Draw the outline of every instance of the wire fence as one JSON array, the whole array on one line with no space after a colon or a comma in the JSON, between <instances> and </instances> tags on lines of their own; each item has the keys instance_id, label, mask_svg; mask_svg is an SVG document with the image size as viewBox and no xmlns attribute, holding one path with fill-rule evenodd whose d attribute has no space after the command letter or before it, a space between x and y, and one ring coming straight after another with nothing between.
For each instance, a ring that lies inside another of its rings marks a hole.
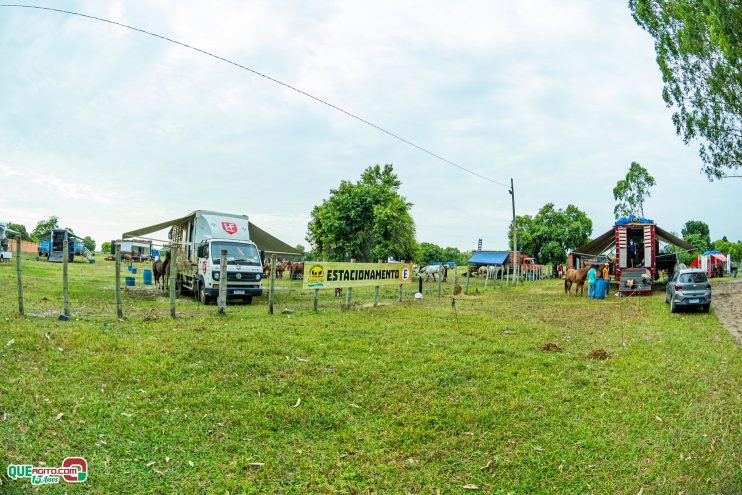
<instances>
[{"instance_id":1,"label":"wire fence","mask_svg":"<svg viewBox=\"0 0 742 495\"><path fill-rule=\"evenodd\" d=\"M544 307L553 308L577 308L580 304L580 297L565 297L560 279L554 279L550 270L525 270L514 284L511 273L501 270L492 276L467 276L465 267L456 267L439 285L437 276L414 278L411 282L396 286L380 286L377 293L374 287L354 288L352 301L349 308L344 293L338 295L335 290L319 290L317 307L319 311L358 309L395 304L415 304L437 308L449 305L455 311L477 313L491 311L544 311ZM67 264L68 282L69 317L76 319L117 320L115 264L98 256L95 263L75 261ZM21 265L23 296L25 314L30 317L58 317L63 314L63 272L61 263L52 263L24 254ZM134 285L121 285L123 318L146 321L169 317L169 291L145 284L144 270L151 270L150 264L133 262L122 266L122 281L128 276L135 280ZM303 281L284 276L276 279L273 297L277 313L313 311L315 290L303 288ZM216 305L203 305L194 294L183 292L176 300L176 315L180 318L193 318L217 313L218 309ZM267 283L263 283L263 297L256 297L251 306L230 299L227 303L227 313L247 313L267 304ZM15 271L9 268L15 264L6 263L2 272L3 292L8 294L13 291ZM603 308L625 305L629 297L614 301L602 301ZM9 299L4 297L6 310L12 311Z\"/></svg>"}]
</instances>

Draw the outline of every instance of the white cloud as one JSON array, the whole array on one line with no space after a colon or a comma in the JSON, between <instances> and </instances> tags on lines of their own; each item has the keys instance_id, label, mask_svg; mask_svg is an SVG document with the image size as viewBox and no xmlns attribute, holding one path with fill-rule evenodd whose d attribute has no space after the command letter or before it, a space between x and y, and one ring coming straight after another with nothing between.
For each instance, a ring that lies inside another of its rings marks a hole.
<instances>
[{"instance_id":1,"label":"white cloud","mask_svg":"<svg viewBox=\"0 0 742 495\"><path fill-rule=\"evenodd\" d=\"M546 202L573 203L588 211L600 232L612 219L611 187L634 159L646 165L659 181L650 205L657 221L674 229L691 217L706 218L718 234L742 238L740 220L718 221L713 209L734 201L736 192L727 184L710 184L696 174L700 165L694 151L677 138L660 97L661 83L650 38L632 22L625 2L576 0L567 1L359 2L192 2L85 2L65 1L64 7L142 27L229 58L322 97L462 165L506 183L515 176L519 213L533 213ZM506 190L465 174L337 112L257 76L176 45L110 25L50 13L14 11L0 25L0 165L0 179L34 195L15 193L13 210L0 208L0 215L61 216L73 227L79 224L101 239L117 237L122 231L204 208L247 213L260 225L292 244L303 243L309 212L342 179L355 179L366 165L393 162L403 182L402 191L414 205L419 240L468 248L482 235L490 247L505 247L511 202ZM691 211L666 199L693 190L708 200L702 211Z\"/></svg>"}]
</instances>

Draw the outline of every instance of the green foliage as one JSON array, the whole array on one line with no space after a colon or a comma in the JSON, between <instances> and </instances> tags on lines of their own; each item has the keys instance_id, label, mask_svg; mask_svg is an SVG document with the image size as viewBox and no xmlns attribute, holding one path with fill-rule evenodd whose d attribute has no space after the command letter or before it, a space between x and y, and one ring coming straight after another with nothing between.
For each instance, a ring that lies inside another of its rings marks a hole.
<instances>
[{"instance_id":1,"label":"green foliage","mask_svg":"<svg viewBox=\"0 0 742 495\"><path fill-rule=\"evenodd\" d=\"M625 178L626 179L619 180L613 190L614 198L617 202L614 208L614 212L615 218L632 215L631 214L644 217L644 203L651 195L650 190L656 183L654 178L650 175L646 169L636 162L632 162Z\"/></svg>"},{"instance_id":2,"label":"green foliage","mask_svg":"<svg viewBox=\"0 0 742 495\"><path fill-rule=\"evenodd\" d=\"M471 256L471 252L462 253L458 248L452 247L443 248L437 245L428 242L424 242L419 244L419 256L415 261L420 265L430 265L439 262L445 263L451 261L459 266L466 265Z\"/></svg>"},{"instance_id":3,"label":"green foliage","mask_svg":"<svg viewBox=\"0 0 742 495\"><path fill-rule=\"evenodd\" d=\"M684 226L681 231L684 239L686 239L686 236L693 234L698 236L702 239L706 246L710 246L711 242L710 237L710 231L708 226L705 222L697 220L689 220Z\"/></svg>"},{"instance_id":4,"label":"green foliage","mask_svg":"<svg viewBox=\"0 0 742 495\"><path fill-rule=\"evenodd\" d=\"M704 163L703 171L709 179L723 177L726 171L742 167L742 73L739 68L742 54L742 4L737 0L630 0L629 5L636 22L654 37L658 63L664 83L662 95L668 107L674 107L673 121L677 134L682 136L686 144L695 139L700 141L700 155Z\"/></svg>"},{"instance_id":5,"label":"green foliage","mask_svg":"<svg viewBox=\"0 0 742 495\"><path fill-rule=\"evenodd\" d=\"M101 252L106 254L110 253L111 249L111 243L110 241L106 241L102 243L101 248Z\"/></svg>"},{"instance_id":6,"label":"green foliage","mask_svg":"<svg viewBox=\"0 0 742 495\"><path fill-rule=\"evenodd\" d=\"M20 233L22 240L31 241L33 240L31 236L27 231L25 225L10 222L6 225L9 229Z\"/></svg>"},{"instance_id":7,"label":"green foliage","mask_svg":"<svg viewBox=\"0 0 742 495\"><path fill-rule=\"evenodd\" d=\"M304 254L306 249L305 248L303 245L299 244L298 243L295 247L296 250L303 254Z\"/></svg>"},{"instance_id":8,"label":"green foliage","mask_svg":"<svg viewBox=\"0 0 742 495\"><path fill-rule=\"evenodd\" d=\"M440 246L426 242L419 243L419 255L415 261L420 265L430 265L443 260L443 250Z\"/></svg>"},{"instance_id":9,"label":"green foliage","mask_svg":"<svg viewBox=\"0 0 742 495\"><path fill-rule=\"evenodd\" d=\"M86 248L92 252L95 252L96 242L97 241L93 240L90 236L85 236L83 240L85 244Z\"/></svg>"},{"instance_id":10,"label":"green foliage","mask_svg":"<svg viewBox=\"0 0 742 495\"><path fill-rule=\"evenodd\" d=\"M742 241L733 242L726 240L726 236L723 239L712 242L712 248L717 250L726 255L731 254L733 260L739 265L739 263L742 259Z\"/></svg>"},{"instance_id":11,"label":"green foliage","mask_svg":"<svg viewBox=\"0 0 742 495\"><path fill-rule=\"evenodd\" d=\"M592 229L592 222L587 215L575 206L570 204L565 210L555 208L554 203L546 203L533 218L527 215L516 216L518 251L527 253L535 257L540 264L554 264L566 262L567 258L566 251L575 249L588 242ZM512 222L508 231L510 249L513 250L512 227Z\"/></svg>"},{"instance_id":12,"label":"green foliage","mask_svg":"<svg viewBox=\"0 0 742 495\"><path fill-rule=\"evenodd\" d=\"M383 168L379 165L367 168L356 183L342 181L337 189L331 190L330 197L312 210L306 238L313 247L313 253L319 258L329 261L340 261L352 258L368 262L391 257L400 260L411 260L417 257L417 245L415 239L415 225L410 213L411 205L398 192L401 183L394 172L391 164L386 164Z\"/></svg>"},{"instance_id":13,"label":"green foliage","mask_svg":"<svg viewBox=\"0 0 742 495\"><path fill-rule=\"evenodd\" d=\"M53 229L59 228L59 220L57 216L52 215L47 219L39 221L31 234L33 241L37 242L43 237L48 236L49 232Z\"/></svg>"}]
</instances>

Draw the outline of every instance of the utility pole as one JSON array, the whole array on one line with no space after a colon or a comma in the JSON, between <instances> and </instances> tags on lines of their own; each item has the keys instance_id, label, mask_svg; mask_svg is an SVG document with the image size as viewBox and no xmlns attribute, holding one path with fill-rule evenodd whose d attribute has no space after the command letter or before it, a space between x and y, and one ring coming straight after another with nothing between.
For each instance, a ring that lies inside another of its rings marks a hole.
<instances>
[{"instance_id":1,"label":"utility pole","mask_svg":"<svg viewBox=\"0 0 742 495\"><path fill-rule=\"evenodd\" d=\"M512 208L513 250L513 284L515 285L518 275L517 245L517 237L516 218L514 190L514 185L512 177L511 179L511 187L509 191L511 196L512 204Z\"/></svg>"}]
</instances>

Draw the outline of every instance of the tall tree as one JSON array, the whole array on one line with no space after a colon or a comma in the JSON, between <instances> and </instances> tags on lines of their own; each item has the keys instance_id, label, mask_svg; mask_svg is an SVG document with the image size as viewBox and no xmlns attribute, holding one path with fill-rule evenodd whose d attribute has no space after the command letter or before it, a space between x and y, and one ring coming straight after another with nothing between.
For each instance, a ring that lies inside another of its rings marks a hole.
<instances>
[{"instance_id":1,"label":"tall tree","mask_svg":"<svg viewBox=\"0 0 742 495\"><path fill-rule=\"evenodd\" d=\"M86 248L92 252L96 251L95 250L96 245L96 241L94 240L89 236L85 236L83 240L86 247Z\"/></svg>"},{"instance_id":2,"label":"tall tree","mask_svg":"<svg viewBox=\"0 0 742 495\"><path fill-rule=\"evenodd\" d=\"M418 258L415 260L421 265L428 265L440 262L444 262L443 248L435 244L426 242L423 242L419 244Z\"/></svg>"},{"instance_id":3,"label":"tall tree","mask_svg":"<svg viewBox=\"0 0 742 495\"><path fill-rule=\"evenodd\" d=\"M59 220L57 216L52 215L47 219L39 221L33 231L31 236L36 243L41 238L48 235L51 230L59 228Z\"/></svg>"},{"instance_id":4,"label":"tall tree","mask_svg":"<svg viewBox=\"0 0 742 495\"><path fill-rule=\"evenodd\" d=\"M573 205L568 205L566 209L556 209L553 203L546 203L534 217L527 216L520 216L516 217L519 250L532 255L542 264L555 263L564 263L567 259L567 251L572 250L586 243L592 231L592 222L586 214ZM512 223L509 230L510 250L513 246L512 239Z\"/></svg>"},{"instance_id":5,"label":"tall tree","mask_svg":"<svg viewBox=\"0 0 742 495\"><path fill-rule=\"evenodd\" d=\"M636 22L654 37L658 63L664 83L662 95L668 107L675 107L675 112L672 118L677 134L682 136L686 144L695 139L700 140L699 153L704 164L703 171L709 179L722 178L726 172L742 167L742 75L740 62L742 58L742 3L738 0L629 0L629 5Z\"/></svg>"},{"instance_id":6,"label":"tall tree","mask_svg":"<svg viewBox=\"0 0 742 495\"><path fill-rule=\"evenodd\" d=\"M111 243L110 241L106 241L102 243L101 248L101 252L105 254L106 254L110 253L111 249Z\"/></svg>"},{"instance_id":7,"label":"tall tree","mask_svg":"<svg viewBox=\"0 0 742 495\"><path fill-rule=\"evenodd\" d=\"M367 168L356 183L342 181L337 189L331 189L329 198L313 208L306 238L312 246L314 255L324 260L333 261L355 258L360 261L371 261L390 258L411 260L416 257L415 225L410 213L411 206L399 192L401 184L390 163L383 166L377 165Z\"/></svg>"},{"instance_id":8,"label":"tall tree","mask_svg":"<svg viewBox=\"0 0 742 495\"><path fill-rule=\"evenodd\" d=\"M690 220L686 222L681 231L684 239L687 239L687 236L692 235L696 235L703 241L705 246L711 246L710 232L709 227L705 222L698 220Z\"/></svg>"},{"instance_id":9,"label":"tall tree","mask_svg":"<svg viewBox=\"0 0 742 495\"><path fill-rule=\"evenodd\" d=\"M650 175L646 169L636 162L632 162L624 179L618 181L613 190L614 198L617 202L614 208L614 213L615 217L634 215L644 216L644 203L651 195L650 190L656 183L654 178Z\"/></svg>"}]
</instances>

